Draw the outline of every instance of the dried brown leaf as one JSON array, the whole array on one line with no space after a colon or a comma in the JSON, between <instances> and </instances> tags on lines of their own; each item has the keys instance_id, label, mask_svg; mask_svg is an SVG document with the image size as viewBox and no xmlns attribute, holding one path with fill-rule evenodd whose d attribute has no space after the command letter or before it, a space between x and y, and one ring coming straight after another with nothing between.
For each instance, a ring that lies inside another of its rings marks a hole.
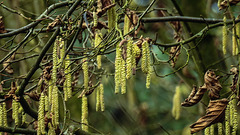
<instances>
[{"instance_id":1,"label":"dried brown leaf","mask_svg":"<svg viewBox=\"0 0 240 135\"><path fill-rule=\"evenodd\" d=\"M5 30L4 21L3 23L3 18L4 17L0 16L0 33L6 33L7 31Z\"/></svg>"},{"instance_id":2,"label":"dried brown leaf","mask_svg":"<svg viewBox=\"0 0 240 135\"><path fill-rule=\"evenodd\" d=\"M55 20L52 22L48 24L47 28L47 32L53 29L55 26L60 24L61 20L60 21L60 16L57 16Z\"/></svg>"},{"instance_id":3,"label":"dried brown leaf","mask_svg":"<svg viewBox=\"0 0 240 135\"><path fill-rule=\"evenodd\" d=\"M208 90L209 90L209 94L208 92L209 97L211 100L218 99L219 99L220 95L219 96L220 91L222 88L222 87L219 81L220 76L217 76L214 71L208 70L205 74L204 78L205 84Z\"/></svg>"},{"instance_id":4,"label":"dried brown leaf","mask_svg":"<svg viewBox=\"0 0 240 135\"><path fill-rule=\"evenodd\" d=\"M10 62L15 59L15 52L10 58L3 62L3 67L8 74L13 74L13 72L14 72L12 67L10 66Z\"/></svg>"},{"instance_id":5,"label":"dried brown leaf","mask_svg":"<svg viewBox=\"0 0 240 135\"><path fill-rule=\"evenodd\" d=\"M219 10L226 9L224 8L228 7L228 0L223 0L225 1L221 2L219 9ZM240 2L240 0L229 0L229 4L231 5L235 5Z\"/></svg>"},{"instance_id":6,"label":"dried brown leaf","mask_svg":"<svg viewBox=\"0 0 240 135\"><path fill-rule=\"evenodd\" d=\"M198 103L202 98L207 89L205 84L204 86L202 86L197 89L196 85L195 87L194 85L192 91L187 99L184 99L186 100L182 103L180 104L183 106L187 107L192 106Z\"/></svg>"},{"instance_id":7,"label":"dried brown leaf","mask_svg":"<svg viewBox=\"0 0 240 135\"><path fill-rule=\"evenodd\" d=\"M209 104L205 115L199 119L194 124L190 125L191 130L191 134L198 132L211 125L215 123L222 122L224 120L225 112L226 107L229 101L228 100L224 98L225 99L215 100L211 100Z\"/></svg>"}]
</instances>

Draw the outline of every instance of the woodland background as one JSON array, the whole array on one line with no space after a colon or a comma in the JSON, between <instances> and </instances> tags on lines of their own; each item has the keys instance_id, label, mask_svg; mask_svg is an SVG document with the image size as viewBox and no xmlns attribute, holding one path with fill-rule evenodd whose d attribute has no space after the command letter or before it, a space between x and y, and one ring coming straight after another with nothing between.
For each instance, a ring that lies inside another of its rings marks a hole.
<instances>
[{"instance_id":1,"label":"woodland background","mask_svg":"<svg viewBox=\"0 0 240 135\"><path fill-rule=\"evenodd\" d=\"M127 93L123 95L114 93L115 85L113 75L103 76L102 81L104 88L105 112L95 112L95 92L89 96L89 123L93 128L90 130L94 133L121 135L126 134L170 134L185 135L190 134L190 130L189 126L205 114L206 106L210 99L205 95L202 101L196 105L191 107L181 107L180 119L176 120L172 115L173 97L177 86L181 87L181 103L188 96L194 84L198 86L203 85L203 74L209 69L218 69L217 74L223 76L230 72L231 66L238 66L239 62L239 54L235 56L232 55L231 41L231 32L228 33L227 52L224 56L222 49L222 26L211 28L205 33L189 43L197 45L187 52L182 48L177 60L175 67L172 67L171 61L167 62L170 58L170 47L162 47L161 44L173 43L178 42L174 39L175 33L173 22L169 23L171 19L167 21L158 21L154 22L151 18L155 18L178 16L184 16L192 18L196 17L202 20L197 22L183 20L180 24L179 32L182 39L188 39L212 23L204 20L204 18L208 18L219 19L221 23L225 12L227 17L231 19L230 11L226 10L219 11L217 1L215 0L201 0L197 1L189 0L156 0L151 8L143 18L150 18L144 25L144 29L140 30L137 37L148 37L160 44L151 44L151 51L160 61L155 67L155 71L151 78L151 84L149 89L146 88L145 80L146 76L138 69L137 74L127 81ZM29 42L25 46L18 49L19 54L16 55L15 60L23 58L32 55L33 57L10 64L14 71L14 75L5 76L6 72L2 70L0 73L0 81L8 80L3 83L3 92L9 89L12 80L18 80L21 84L21 75L26 75L35 62L40 52L52 34L52 31L40 33L36 39ZM6 6L17 11L27 17L35 19L51 5L61 1L55 0L2 0L1 2ZM66 106L70 113L71 119L66 123L68 127L66 133L79 128L81 120L81 101L78 97L79 93L75 93L75 95L66 102ZM0 9L0 15L4 24L5 30L10 31L20 28L30 23L31 21L15 13L9 12L1 4ZM14 36L3 38L0 37L0 58L4 57L24 38L26 33L24 32L17 35L10 46L3 48L3 45ZM133 0L129 5L129 9L135 9L139 15L144 12L152 1L150 0ZM107 73L114 74L114 65L109 63L105 56L113 62L115 58L115 52L112 53L106 54L102 61L102 66ZM231 78L226 77L220 81L224 89L220 93L223 98L231 85ZM53 18L60 14L64 14L70 7L64 6L53 11L51 14ZM236 19L240 12L239 5L235 5L230 8L232 14ZM41 29L43 25L46 27L52 20L45 20L38 25L35 29ZM14 128L14 124L11 118L11 110L9 110L8 117L9 126ZM43 70L37 70L31 79L38 78ZM60 102L60 119L63 119L63 104ZM76 41L74 47L81 47L83 44ZM37 102L33 102L32 108L37 109ZM28 53L22 53L28 51L36 45L38 46ZM34 83L27 86L27 89L38 82L35 80ZM27 115L27 121L31 122L32 118ZM116 5L119 7L118 3L124 3L125 1L119 0ZM181 14L174 4L177 4L182 13ZM80 76L80 86L83 81L82 76ZM123 27L122 21L118 26ZM232 25L228 25L230 32ZM1 95L3 102L5 96ZM46 54L51 55L51 50ZM34 129L31 125L27 128ZM77 16L77 12L73 14L73 16ZM203 134L202 131L196 134ZM87 31L83 34L83 38L87 32ZM196 56L194 61L192 56ZM189 26L187 28L185 22ZM3 64L0 68L3 69ZM183 46L190 46L186 44Z\"/></svg>"}]
</instances>

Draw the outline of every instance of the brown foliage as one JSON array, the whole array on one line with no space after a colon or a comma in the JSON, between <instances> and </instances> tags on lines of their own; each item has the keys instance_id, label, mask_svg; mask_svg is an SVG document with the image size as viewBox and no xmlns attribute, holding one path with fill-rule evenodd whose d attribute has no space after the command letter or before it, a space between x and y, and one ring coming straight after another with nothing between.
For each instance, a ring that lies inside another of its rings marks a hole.
<instances>
[{"instance_id":1,"label":"brown foliage","mask_svg":"<svg viewBox=\"0 0 240 135\"><path fill-rule=\"evenodd\" d=\"M226 9L224 8L228 7L228 0L223 0L225 1L221 2L219 9L219 10ZM229 4L231 5L235 5L240 2L240 0L229 0Z\"/></svg>"},{"instance_id":2,"label":"brown foliage","mask_svg":"<svg viewBox=\"0 0 240 135\"><path fill-rule=\"evenodd\" d=\"M192 134L198 132L211 125L212 124L216 123L221 122L224 120L225 112L226 107L229 101L228 100L224 98L224 99L210 101L205 115L199 119L195 123L190 126Z\"/></svg>"}]
</instances>

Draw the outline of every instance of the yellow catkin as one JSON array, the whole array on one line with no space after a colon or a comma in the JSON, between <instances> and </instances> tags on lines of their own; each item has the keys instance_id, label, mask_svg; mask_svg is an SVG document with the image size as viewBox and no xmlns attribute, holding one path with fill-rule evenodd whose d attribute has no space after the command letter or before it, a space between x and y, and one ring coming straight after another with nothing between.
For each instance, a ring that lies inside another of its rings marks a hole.
<instances>
[{"instance_id":1,"label":"yellow catkin","mask_svg":"<svg viewBox=\"0 0 240 135\"><path fill-rule=\"evenodd\" d=\"M21 125L25 123L26 121L26 114L25 114L23 109L22 106L19 106L18 114L21 114L21 118L22 118L21 122L22 124Z\"/></svg>"},{"instance_id":2,"label":"yellow catkin","mask_svg":"<svg viewBox=\"0 0 240 135\"><path fill-rule=\"evenodd\" d=\"M48 82L48 100L50 104L52 104L52 89L53 89L53 83L52 83L52 79L49 80L49 82ZM50 108L49 108L50 109ZM50 111L50 110L49 111Z\"/></svg>"},{"instance_id":3,"label":"yellow catkin","mask_svg":"<svg viewBox=\"0 0 240 135\"><path fill-rule=\"evenodd\" d=\"M58 107L59 109L58 98L58 89L56 85L57 78L57 74L58 62L57 49L61 40L58 37L54 44L53 51L53 62L52 77L51 75L52 80L52 84L53 86L51 95L52 97L52 104L51 102L52 106L51 108L52 118L52 122L54 127L57 128L57 127L59 123L59 112Z\"/></svg>"},{"instance_id":4,"label":"yellow catkin","mask_svg":"<svg viewBox=\"0 0 240 135\"><path fill-rule=\"evenodd\" d=\"M49 99L47 95L45 95L44 108L46 112L48 111L49 107Z\"/></svg>"},{"instance_id":5,"label":"yellow catkin","mask_svg":"<svg viewBox=\"0 0 240 135\"><path fill-rule=\"evenodd\" d=\"M96 111L99 111L100 109L100 90L99 85L96 89Z\"/></svg>"},{"instance_id":6,"label":"yellow catkin","mask_svg":"<svg viewBox=\"0 0 240 135\"><path fill-rule=\"evenodd\" d=\"M71 97L72 93L71 86L71 77L72 77L70 72L71 72L70 64L69 55L66 56L65 64L65 68L64 73L65 71L65 77L66 79L64 83L64 100L67 101L67 99Z\"/></svg>"},{"instance_id":7,"label":"yellow catkin","mask_svg":"<svg viewBox=\"0 0 240 135\"><path fill-rule=\"evenodd\" d=\"M108 30L109 32L112 31L112 30L115 26L116 22L116 11L115 6L111 8L112 9L107 10L108 22L108 27L109 29ZM115 2L115 0L113 0L112 3L113 5Z\"/></svg>"},{"instance_id":8,"label":"yellow catkin","mask_svg":"<svg viewBox=\"0 0 240 135\"><path fill-rule=\"evenodd\" d=\"M83 72L84 78L84 87L85 91L88 91L89 75L88 77L88 59L87 58L83 58L82 61L83 62L82 65Z\"/></svg>"},{"instance_id":9,"label":"yellow catkin","mask_svg":"<svg viewBox=\"0 0 240 135\"><path fill-rule=\"evenodd\" d=\"M95 11L93 13L93 26L96 27L97 27L98 23L98 17Z\"/></svg>"},{"instance_id":10,"label":"yellow catkin","mask_svg":"<svg viewBox=\"0 0 240 135\"><path fill-rule=\"evenodd\" d=\"M173 97L173 104L172 111L172 115L177 121L180 117L181 107L180 103L181 105L181 92L179 84L177 87L176 85L175 93Z\"/></svg>"},{"instance_id":11,"label":"yellow catkin","mask_svg":"<svg viewBox=\"0 0 240 135\"><path fill-rule=\"evenodd\" d=\"M50 124L52 123L48 123L48 129L49 127L48 134L49 135L56 135L55 131L52 125Z\"/></svg>"},{"instance_id":12,"label":"yellow catkin","mask_svg":"<svg viewBox=\"0 0 240 135\"><path fill-rule=\"evenodd\" d=\"M125 15L124 20L124 35L125 35L129 32L130 28L130 24L131 24L130 20L128 16L128 11Z\"/></svg>"},{"instance_id":13,"label":"yellow catkin","mask_svg":"<svg viewBox=\"0 0 240 135\"><path fill-rule=\"evenodd\" d=\"M234 94L233 97L232 95L233 99L231 102L230 110L231 108L232 110L230 114L231 114L230 122L231 120L232 126L231 124L232 128L232 135L236 135L237 134L238 122L237 106L236 99L233 98L236 98Z\"/></svg>"},{"instance_id":14,"label":"yellow catkin","mask_svg":"<svg viewBox=\"0 0 240 135\"><path fill-rule=\"evenodd\" d=\"M100 101L101 111L104 111L105 110L104 97L104 88L102 82L99 86L100 96Z\"/></svg>"},{"instance_id":15,"label":"yellow catkin","mask_svg":"<svg viewBox=\"0 0 240 135\"><path fill-rule=\"evenodd\" d=\"M230 118L230 108L228 104L227 107L225 111L225 135L230 135L231 131L230 130L230 120L229 122Z\"/></svg>"},{"instance_id":16,"label":"yellow catkin","mask_svg":"<svg viewBox=\"0 0 240 135\"><path fill-rule=\"evenodd\" d=\"M232 55L237 55L237 44L236 35L233 27L232 32Z\"/></svg>"},{"instance_id":17,"label":"yellow catkin","mask_svg":"<svg viewBox=\"0 0 240 135\"><path fill-rule=\"evenodd\" d=\"M153 70L151 66L148 68L148 71L146 79L146 88L149 89L150 87L151 77Z\"/></svg>"},{"instance_id":18,"label":"yellow catkin","mask_svg":"<svg viewBox=\"0 0 240 135\"><path fill-rule=\"evenodd\" d=\"M37 130L38 134L45 134L45 127L44 122L45 124L44 119L44 115L45 105L44 107L45 101L45 97L44 93L41 93L39 104L38 113L38 132Z\"/></svg>"},{"instance_id":19,"label":"yellow catkin","mask_svg":"<svg viewBox=\"0 0 240 135\"><path fill-rule=\"evenodd\" d=\"M147 73L147 63L146 65L147 57L147 41L144 41L142 44L142 55L141 64L141 68L144 73Z\"/></svg>"},{"instance_id":20,"label":"yellow catkin","mask_svg":"<svg viewBox=\"0 0 240 135\"><path fill-rule=\"evenodd\" d=\"M84 94L82 97L82 115L81 119L82 125L82 130L86 132L88 132L88 103L87 98Z\"/></svg>"},{"instance_id":21,"label":"yellow catkin","mask_svg":"<svg viewBox=\"0 0 240 135\"><path fill-rule=\"evenodd\" d=\"M217 124L218 128L218 135L223 135L223 128L222 123L219 123Z\"/></svg>"},{"instance_id":22,"label":"yellow catkin","mask_svg":"<svg viewBox=\"0 0 240 135\"><path fill-rule=\"evenodd\" d=\"M126 92L126 63L122 58L121 63L121 94L125 94Z\"/></svg>"},{"instance_id":23,"label":"yellow catkin","mask_svg":"<svg viewBox=\"0 0 240 135\"><path fill-rule=\"evenodd\" d=\"M121 58L122 60L121 55L121 49L118 44L116 47L116 51L115 66L115 92L116 94L119 93L119 89L121 82Z\"/></svg>"},{"instance_id":24,"label":"yellow catkin","mask_svg":"<svg viewBox=\"0 0 240 135\"><path fill-rule=\"evenodd\" d=\"M204 129L204 135L210 135L210 127L208 127Z\"/></svg>"},{"instance_id":25,"label":"yellow catkin","mask_svg":"<svg viewBox=\"0 0 240 135\"><path fill-rule=\"evenodd\" d=\"M214 135L214 125L213 123L210 127L210 135Z\"/></svg>"},{"instance_id":26,"label":"yellow catkin","mask_svg":"<svg viewBox=\"0 0 240 135\"><path fill-rule=\"evenodd\" d=\"M4 101L3 106L3 125L4 127L8 127L7 120L7 114L6 103Z\"/></svg>"},{"instance_id":27,"label":"yellow catkin","mask_svg":"<svg viewBox=\"0 0 240 135\"><path fill-rule=\"evenodd\" d=\"M240 23L237 23L236 26L236 36L239 37L240 37ZM239 52L239 48L238 48L240 43L238 39L237 40L236 45L237 43L236 50L236 56ZM239 19L238 17L237 19Z\"/></svg>"},{"instance_id":28,"label":"yellow catkin","mask_svg":"<svg viewBox=\"0 0 240 135\"><path fill-rule=\"evenodd\" d=\"M146 83L146 88L150 88L151 77L152 71L151 62L150 55L149 44L147 41L146 46L147 47L146 54L146 58L147 56L146 61L147 74Z\"/></svg>"},{"instance_id":29,"label":"yellow catkin","mask_svg":"<svg viewBox=\"0 0 240 135\"><path fill-rule=\"evenodd\" d=\"M65 42L61 37L60 40L60 58L59 62L63 62L64 63L65 62L63 58L64 58L65 54ZM59 64L62 65L63 69L64 68L64 64Z\"/></svg>"},{"instance_id":30,"label":"yellow catkin","mask_svg":"<svg viewBox=\"0 0 240 135\"><path fill-rule=\"evenodd\" d=\"M68 54L66 57L67 61L66 59L67 63L66 65L67 67L66 66L67 70L66 68L68 74L66 75L67 81L67 88L68 98L71 98L72 96L72 77L71 72L70 59L69 61L70 58Z\"/></svg>"},{"instance_id":31,"label":"yellow catkin","mask_svg":"<svg viewBox=\"0 0 240 135\"><path fill-rule=\"evenodd\" d=\"M102 40L102 33L101 35L100 30L96 30L95 39L95 47L96 47L100 49L102 46L101 44ZM97 55L97 65L98 69L100 69L102 65L101 60L101 55Z\"/></svg>"},{"instance_id":32,"label":"yellow catkin","mask_svg":"<svg viewBox=\"0 0 240 135\"><path fill-rule=\"evenodd\" d=\"M227 46L227 27L226 23L224 23L224 26L222 28L222 40L223 52L224 56L226 54ZM225 22L226 22L226 17L225 15L223 19L224 21Z\"/></svg>"},{"instance_id":33,"label":"yellow catkin","mask_svg":"<svg viewBox=\"0 0 240 135\"><path fill-rule=\"evenodd\" d=\"M13 100L12 103L12 110L13 114L12 112L12 117L15 121L15 122L16 127L19 123L19 119L18 114L19 105L17 101L15 100Z\"/></svg>"},{"instance_id":34,"label":"yellow catkin","mask_svg":"<svg viewBox=\"0 0 240 135\"><path fill-rule=\"evenodd\" d=\"M132 50L133 46L133 41L131 40L129 40L127 44L127 52L126 67L126 79L129 79L131 77L132 73L133 59L133 53L132 52L133 48Z\"/></svg>"},{"instance_id":35,"label":"yellow catkin","mask_svg":"<svg viewBox=\"0 0 240 135\"><path fill-rule=\"evenodd\" d=\"M3 126L3 108L1 104L0 107L0 126Z\"/></svg>"}]
</instances>

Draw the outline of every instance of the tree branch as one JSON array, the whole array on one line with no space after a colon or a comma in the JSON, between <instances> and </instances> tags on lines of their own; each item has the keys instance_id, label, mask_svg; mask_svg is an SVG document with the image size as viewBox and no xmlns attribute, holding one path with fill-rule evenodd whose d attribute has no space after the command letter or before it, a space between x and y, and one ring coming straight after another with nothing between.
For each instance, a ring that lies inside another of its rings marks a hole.
<instances>
[{"instance_id":1,"label":"tree branch","mask_svg":"<svg viewBox=\"0 0 240 135\"><path fill-rule=\"evenodd\" d=\"M3 132L14 133L29 134L37 134L37 131L35 130L28 129L18 128L4 127L0 126L0 131Z\"/></svg>"},{"instance_id":2,"label":"tree branch","mask_svg":"<svg viewBox=\"0 0 240 135\"><path fill-rule=\"evenodd\" d=\"M61 2L61 3L54 4L48 7L37 19L38 20L27 25L13 31L7 33L1 34L0 33L0 38L3 38L12 36L23 32L38 25L43 19L42 18L50 13L57 8L63 7L63 6L71 4L73 2L66 1L65 2ZM2 3L1 4L2 6Z\"/></svg>"}]
</instances>

